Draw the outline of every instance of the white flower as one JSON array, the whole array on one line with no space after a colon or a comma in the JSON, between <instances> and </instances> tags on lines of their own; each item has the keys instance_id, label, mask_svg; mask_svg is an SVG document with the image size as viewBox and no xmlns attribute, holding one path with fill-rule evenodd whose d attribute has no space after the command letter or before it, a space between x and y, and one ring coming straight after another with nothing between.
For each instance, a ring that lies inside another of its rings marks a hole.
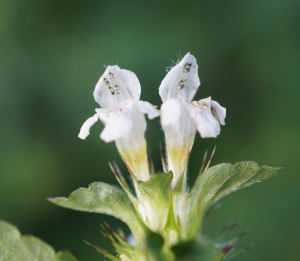
<instances>
[{"instance_id":1,"label":"white flower","mask_svg":"<svg viewBox=\"0 0 300 261\"><path fill-rule=\"evenodd\" d=\"M121 69L116 65L114 66L108 66L96 86L93 94L95 100L102 108L96 109L96 114L88 119L82 126L78 137L84 139L89 135L90 129L99 119L106 125L99 137L106 142L115 141L118 149L122 157L139 180L145 181L149 179L149 174L147 156L146 142L144 137L144 133L146 129L146 122L143 114L148 114L148 118L152 119L160 115L154 106L147 102L139 100L141 91L140 83L136 75L130 71Z\"/></svg>"},{"instance_id":2,"label":"white flower","mask_svg":"<svg viewBox=\"0 0 300 261\"><path fill-rule=\"evenodd\" d=\"M202 138L217 137L220 132L220 123L225 125L226 109L213 100L209 97L203 100L191 102L197 90L200 85L200 81L198 75L198 66L194 57L188 52L182 60L173 67L168 73L162 82L159 88L159 93L163 102L161 109L161 121L165 135L167 148L168 164L168 169L174 172L173 188L184 171L184 167L187 156L193 144L195 134L197 129Z\"/></svg>"}]
</instances>

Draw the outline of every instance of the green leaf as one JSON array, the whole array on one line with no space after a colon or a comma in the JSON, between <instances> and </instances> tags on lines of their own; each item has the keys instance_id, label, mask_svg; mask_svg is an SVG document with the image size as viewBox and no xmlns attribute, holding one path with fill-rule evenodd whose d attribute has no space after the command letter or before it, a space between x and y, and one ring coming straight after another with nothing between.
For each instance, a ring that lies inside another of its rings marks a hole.
<instances>
[{"instance_id":1,"label":"green leaf","mask_svg":"<svg viewBox=\"0 0 300 261\"><path fill-rule=\"evenodd\" d=\"M141 226L138 225L137 217L132 209L130 200L126 194L122 191L116 187L102 182L96 182L91 184L88 188L81 188L75 191L67 198L64 197L50 198L49 199L52 203L68 208L76 210L89 212L100 213L110 215L118 218L123 221L128 225L132 232L135 238L144 238L144 232Z\"/></svg>"},{"instance_id":2,"label":"green leaf","mask_svg":"<svg viewBox=\"0 0 300 261\"><path fill-rule=\"evenodd\" d=\"M214 197L211 203L212 204L228 194L237 190L242 187L243 183L245 182L255 175L258 171L260 169L257 163L253 162L239 162L232 166L230 173L230 177L222 186L218 191Z\"/></svg>"},{"instance_id":3,"label":"green leaf","mask_svg":"<svg viewBox=\"0 0 300 261\"><path fill-rule=\"evenodd\" d=\"M235 191L261 181L272 176L276 175L281 168L276 168L265 166L259 167L258 163L252 162L237 162L233 167L230 179L228 179L215 195L211 202L211 204L216 202L223 197Z\"/></svg>"},{"instance_id":4,"label":"green leaf","mask_svg":"<svg viewBox=\"0 0 300 261\"><path fill-rule=\"evenodd\" d=\"M180 195L186 190L183 190L184 186L184 179L186 179L185 173L183 173L180 177L176 185L173 190L175 194L180 194Z\"/></svg>"},{"instance_id":5,"label":"green leaf","mask_svg":"<svg viewBox=\"0 0 300 261\"><path fill-rule=\"evenodd\" d=\"M201 228L203 217L208 207L230 193L277 174L277 172L282 168L275 168L263 166L264 167L259 167L257 163L253 162L239 162L233 165L227 163L223 163L212 167L207 170L197 178L195 185L190 194L189 219L192 225L189 234L191 237L197 230Z\"/></svg>"},{"instance_id":6,"label":"green leaf","mask_svg":"<svg viewBox=\"0 0 300 261\"><path fill-rule=\"evenodd\" d=\"M7 222L0 220L0 260L3 261L75 261L77 260L73 255L66 251L60 252L56 254L54 249L52 247L41 240L35 237L30 235L26 236L22 236L16 227Z\"/></svg>"},{"instance_id":7,"label":"green leaf","mask_svg":"<svg viewBox=\"0 0 300 261\"><path fill-rule=\"evenodd\" d=\"M165 225L164 230L175 230L177 232L176 218L175 218L173 206L173 193L174 192L170 191L170 197L168 213L167 218Z\"/></svg>"},{"instance_id":8,"label":"green leaf","mask_svg":"<svg viewBox=\"0 0 300 261\"><path fill-rule=\"evenodd\" d=\"M275 168L267 166L262 166L256 174L242 184L241 184L240 188L243 188L251 185L257 182L259 182L267 178L274 176L278 173L278 171L284 168L284 167Z\"/></svg>"},{"instance_id":9,"label":"green leaf","mask_svg":"<svg viewBox=\"0 0 300 261\"><path fill-rule=\"evenodd\" d=\"M181 226L179 216L177 220L178 220L177 224L176 223L173 206L173 192L174 191L170 190L170 198L168 214L164 229L161 231L161 235L163 236L165 240L164 249L164 253L165 257L170 257L174 256L174 252L170 251L170 246L174 244L172 241L176 238L178 239L176 240L181 240L179 230ZM178 229L177 225L178 225L179 225L179 229Z\"/></svg>"},{"instance_id":10,"label":"green leaf","mask_svg":"<svg viewBox=\"0 0 300 261\"><path fill-rule=\"evenodd\" d=\"M189 216L190 224L192 224L189 234L190 237L192 237L202 225L202 219L207 209L210 204L211 199L214 197L218 190L230 177L232 165L227 163L223 163L212 167L207 170L198 177L194 186L189 196L190 197Z\"/></svg>"},{"instance_id":11,"label":"green leaf","mask_svg":"<svg viewBox=\"0 0 300 261\"><path fill-rule=\"evenodd\" d=\"M147 205L152 206L152 210L156 219L157 224L162 229L165 223L167 216L166 214L168 210L169 206L169 197L170 187L172 182L173 174L171 173L158 173L160 174L155 174L151 176L150 180L140 183L137 185L141 195L138 202L135 205L136 209L138 209L142 206ZM145 222L150 226L149 221Z\"/></svg>"},{"instance_id":12,"label":"green leaf","mask_svg":"<svg viewBox=\"0 0 300 261\"><path fill-rule=\"evenodd\" d=\"M169 192L173 177L173 173L169 172L171 173L160 173L152 175L150 179L146 182L140 183L139 186L143 188L145 190L157 201L162 201L167 205L168 205L169 199Z\"/></svg>"}]
</instances>

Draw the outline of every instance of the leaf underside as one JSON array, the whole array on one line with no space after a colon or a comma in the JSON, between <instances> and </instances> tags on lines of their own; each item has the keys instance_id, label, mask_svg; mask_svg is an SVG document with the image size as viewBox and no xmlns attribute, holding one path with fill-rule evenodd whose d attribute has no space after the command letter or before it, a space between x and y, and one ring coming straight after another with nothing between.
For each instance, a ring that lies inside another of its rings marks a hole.
<instances>
[{"instance_id":1,"label":"leaf underside","mask_svg":"<svg viewBox=\"0 0 300 261\"><path fill-rule=\"evenodd\" d=\"M198 177L190 194L189 219L193 225L191 229L193 235L196 231L198 226L201 225L201 221L209 206L215 203L223 197L235 191L248 186L272 176L276 175L281 168L274 168L266 166L259 167L257 163L248 161L246 162L239 162L233 165L228 163L219 164L212 167L207 170Z\"/></svg>"},{"instance_id":2,"label":"leaf underside","mask_svg":"<svg viewBox=\"0 0 300 261\"><path fill-rule=\"evenodd\" d=\"M62 251L57 253L55 251L51 246L39 239L31 235L24 235L23 237L16 227L7 222L0 220L0 260L3 261L78 261L73 255L66 251Z\"/></svg>"},{"instance_id":3,"label":"leaf underside","mask_svg":"<svg viewBox=\"0 0 300 261\"><path fill-rule=\"evenodd\" d=\"M110 215L120 219L128 225L133 234L137 237L143 237L144 231L139 225L137 218L132 208L131 203L127 195L117 187L101 182L94 182L87 188L80 188L75 191L67 198L64 197L50 198L48 200L57 205L76 210L96 213L100 213Z\"/></svg>"}]
</instances>

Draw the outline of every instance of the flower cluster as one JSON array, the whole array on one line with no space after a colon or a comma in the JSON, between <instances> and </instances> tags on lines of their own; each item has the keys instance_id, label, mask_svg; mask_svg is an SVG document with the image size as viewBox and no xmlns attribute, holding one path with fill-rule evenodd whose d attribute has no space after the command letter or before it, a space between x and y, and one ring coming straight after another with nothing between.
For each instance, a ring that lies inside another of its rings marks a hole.
<instances>
[{"instance_id":1,"label":"flower cluster","mask_svg":"<svg viewBox=\"0 0 300 261\"><path fill-rule=\"evenodd\" d=\"M188 52L174 67L170 69L159 88L159 93L163 102L159 110L148 102L139 100L141 91L139 80L133 72L121 69L117 66L108 66L96 86L93 94L95 100L102 108L96 109L96 114L87 120L83 125L78 136L84 140L89 134L91 126L100 119L104 123L105 127L99 137L106 142L115 141L120 154L132 175L136 197L133 196L124 179L117 175L113 167L112 168L120 184L134 205L140 219L150 230L161 235L165 241L164 247L166 256L173 256L170 247L187 238L191 227L188 210L191 200L186 193L186 164L197 130L202 138L217 137L220 132L220 123L225 124L226 109L221 106L210 97L197 101L192 101L195 94L200 85L198 73L198 67L195 57ZM160 116L166 142L167 166L164 171L170 173L160 176L149 172L149 168L146 144L144 136L146 125L144 114L150 119ZM168 212L173 214L175 223L181 223L174 227L167 225L170 218ZM160 183L169 185L164 188L159 188L160 184L150 185L150 191L146 184L153 183L156 178ZM141 238L134 235L139 247L143 244ZM135 253L136 260L144 259ZM128 255L121 255L123 260L127 260ZM168 191L171 188L174 192L171 196ZM142 186L140 182L145 182Z\"/></svg>"},{"instance_id":2,"label":"flower cluster","mask_svg":"<svg viewBox=\"0 0 300 261\"><path fill-rule=\"evenodd\" d=\"M159 88L159 93L163 102L159 110L151 104L145 101L140 101L141 86L137 77L134 73L115 66L108 66L98 82L94 91L94 98L102 108L96 109L96 114L87 120L83 125L78 136L84 140L89 134L91 126L100 119L105 126L99 137L106 142L115 141L119 152L132 177L133 189L128 185L117 165L110 165L113 172L122 189L100 182L94 182L87 188L81 188L73 192L68 198L62 197L48 199L53 203L65 207L82 211L108 214L120 219L128 225L132 234L129 238L116 233L107 225L102 227L107 237L114 246L118 253L116 257L102 249L92 246L97 250L112 260L153 261L166 261L201 260L220 261L225 258L229 259L247 249L234 248L238 240L244 233L226 242L223 238L208 240L201 236L201 231L204 217L209 207L226 195L276 174L280 168L260 167L254 162L239 162L235 164L225 163L210 167L211 157L205 167L206 158L205 154L197 179L191 188L187 190L186 177L186 166L197 130L202 138L216 138L220 133L220 124L225 125L226 110L210 97L197 101L193 101L194 96L200 84L196 59L189 52L166 75ZM153 165L149 168L146 142L144 136L146 125L144 114L150 119L160 116L166 144L167 166L163 157L163 172L155 173Z\"/></svg>"},{"instance_id":3,"label":"flower cluster","mask_svg":"<svg viewBox=\"0 0 300 261\"><path fill-rule=\"evenodd\" d=\"M184 169L185 161L194 141L196 130L198 131L202 138L217 137L220 133L220 124L225 124L226 109L218 104L218 102L211 100L211 97L197 101L192 101L195 94L200 85L200 81L198 75L198 66L195 57L188 52L167 74L161 83L159 89L159 93L163 102L160 112L153 105L145 101L140 101L141 87L137 76L132 72L127 70L121 69L117 66L108 66L96 85L93 95L95 100L102 108L96 109L96 114L87 120L83 125L78 136L83 140L89 135L91 126L100 119L104 123L105 127L99 137L106 142L115 141L119 152L121 156L139 181L146 181L150 179L149 168L146 145L144 135L146 128L146 122L143 115L147 114L150 119L160 116L162 125L165 135L167 151L167 162L168 170L173 172L173 178L172 185L174 188L183 173L185 176Z\"/></svg>"}]
</instances>

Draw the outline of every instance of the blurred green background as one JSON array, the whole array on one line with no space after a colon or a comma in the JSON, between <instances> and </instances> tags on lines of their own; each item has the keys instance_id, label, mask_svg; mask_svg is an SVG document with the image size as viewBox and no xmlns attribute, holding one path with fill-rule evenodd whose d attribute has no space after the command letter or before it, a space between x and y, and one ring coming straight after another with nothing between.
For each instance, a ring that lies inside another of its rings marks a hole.
<instances>
[{"instance_id":1,"label":"blurred green background","mask_svg":"<svg viewBox=\"0 0 300 261\"><path fill-rule=\"evenodd\" d=\"M92 181L116 182L106 162L115 160L128 177L114 144L106 144L98 138L103 127L101 123L96 124L86 142L76 138L82 123L93 114L96 106L92 94L95 84L104 70L103 64L117 64L136 73L142 85L141 99L157 105L162 104L157 90L166 73L165 68L180 56L190 51L198 61L201 85L195 99L200 99L210 96L227 109L226 123L217 139L202 139L197 135L189 165L190 185L194 182L205 148L210 152L218 145L212 164L245 160L257 161L260 165L287 166L278 176L233 194L222 200L222 207L206 219L204 232L212 236L216 236L227 222L240 220L240 225L233 231L236 235L247 227L251 230L243 240L245 244L253 243L253 248L235 260L300 260L299 244L300 240L300 194L299 155L300 111L298 106L300 95L300 1L287 0L217 1L149 1L9 0L0 0L0 99L1 117L0 140L0 217L18 226L22 233L34 234L54 246L56 250L69 249L81 260L102 260L102 255L87 246L82 239L109 250L111 245L101 236L99 223L105 221L115 228L121 227L129 234L128 229L119 221L109 216L77 212L58 207L46 201L46 197L66 196L79 187L87 187ZM159 141L164 139L158 120L148 121L146 137L154 156L156 169L161 169L159 153Z\"/></svg>"}]
</instances>

